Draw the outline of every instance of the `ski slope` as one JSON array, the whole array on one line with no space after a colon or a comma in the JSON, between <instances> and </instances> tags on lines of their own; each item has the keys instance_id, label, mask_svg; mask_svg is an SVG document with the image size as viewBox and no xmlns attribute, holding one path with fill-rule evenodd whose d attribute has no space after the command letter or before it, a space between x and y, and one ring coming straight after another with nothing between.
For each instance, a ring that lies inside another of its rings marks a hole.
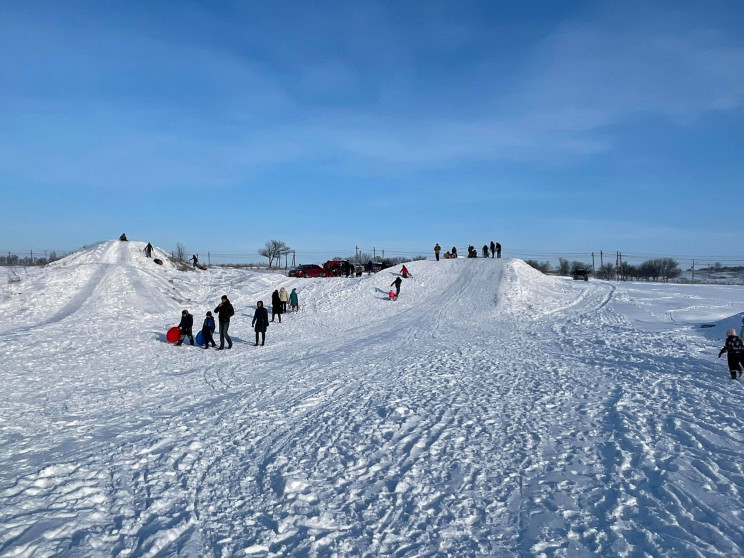
<instances>
[{"instance_id":1,"label":"ski slope","mask_svg":"<svg viewBox=\"0 0 744 558\"><path fill-rule=\"evenodd\" d=\"M91 246L44 268L28 269L15 284L2 279L0 346L0 556L409 557L444 556L735 556L744 554L744 425L742 384L729 379L724 360L715 360L727 327L740 327L744 298L741 287L624 284L545 277L517 259L413 261L397 302L386 300L397 269L359 278L291 279L280 273L226 269L180 272L168 264L158 266L143 256L144 243L110 241ZM235 345L229 352L166 344L164 331L177 324L183 307L193 312L196 330L225 293L237 310L229 329ZM281 287L298 289L301 311L269 326L265 347L254 347L250 325L257 299L270 306L271 292Z\"/></svg>"}]
</instances>

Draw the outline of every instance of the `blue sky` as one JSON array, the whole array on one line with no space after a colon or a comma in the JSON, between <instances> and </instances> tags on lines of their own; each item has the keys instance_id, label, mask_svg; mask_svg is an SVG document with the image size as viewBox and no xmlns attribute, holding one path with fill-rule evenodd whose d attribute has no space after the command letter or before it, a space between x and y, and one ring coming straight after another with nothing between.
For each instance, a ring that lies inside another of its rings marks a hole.
<instances>
[{"instance_id":1,"label":"blue sky","mask_svg":"<svg viewBox=\"0 0 744 558\"><path fill-rule=\"evenodd\" d=\"M744 172L744 5L740 2L589 2L555 0L526 2L206 2L0 2L0 152L0 250L72 249L121 234L171 250L180 241L189 252L252 253L268 239L281 239L309 259L379 247L391 254L429 253L435 241L446 247L500 241L506 251L526 255L592 252L744 258L742 183Z\"/></svg>"}]
</instances>

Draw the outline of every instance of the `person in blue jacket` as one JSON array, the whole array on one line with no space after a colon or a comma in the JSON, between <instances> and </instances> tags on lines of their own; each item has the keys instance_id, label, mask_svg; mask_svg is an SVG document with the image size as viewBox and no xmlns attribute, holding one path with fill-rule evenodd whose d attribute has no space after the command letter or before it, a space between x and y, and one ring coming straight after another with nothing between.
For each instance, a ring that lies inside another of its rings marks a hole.
<instances>
[{"instance_id":1,"label":"person in blue jacket","mask_svg":"<svg viewBox=\"0 0 744 558\"><path fill-rule=\"evenodd\" d=\"M210 344L213 348L216 347L216 344L213 337L213 333L215 330L215 321L211 311L207 311L205 320L204 320L202 328L202 335L204 343L204 349L208 349Z\"/></svg>"}]
</instances>

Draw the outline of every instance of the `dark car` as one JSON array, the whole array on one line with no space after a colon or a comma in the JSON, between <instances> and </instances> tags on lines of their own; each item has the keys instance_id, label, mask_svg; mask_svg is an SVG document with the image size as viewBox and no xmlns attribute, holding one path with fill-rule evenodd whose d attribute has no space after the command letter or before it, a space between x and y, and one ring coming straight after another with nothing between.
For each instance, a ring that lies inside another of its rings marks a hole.
<instances>
[{"instance_id":1,"label":"dark car","mask_svg":"<svg viewBox=\"0 0 744 558\"><path fill-rule=\"evenodd\" d=\"M587 270L582 269L578 269L573 272L572 276L574 280L581 280L588 281L588 274Z\"/></svg>"},{"instance_id":2,"label":"dark car","mask_svg":"<svg viewBox=\"0 0 744 558\"><path fill-rule=\"evenodd\" d=\"M289 277L326 277L326 272L321 266L314 264L304 264L306 265L301 265L289 271L288 274Z\"/></svg>"}]
</instances>

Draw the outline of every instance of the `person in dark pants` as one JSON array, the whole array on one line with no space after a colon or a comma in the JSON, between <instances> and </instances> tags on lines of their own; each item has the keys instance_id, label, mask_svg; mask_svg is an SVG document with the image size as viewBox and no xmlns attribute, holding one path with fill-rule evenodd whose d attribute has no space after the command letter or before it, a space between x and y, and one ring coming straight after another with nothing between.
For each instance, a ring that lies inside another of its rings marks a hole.
<instances>
[{"instance_id":1,"label":"person in dark pants","mask_svg":"<svg viewBox=\"0 0 744 558\"><path fill-rule=\"evenodd\" d=\"M202 330L202 335L204 343L204 349L208 349L211 342L211 347L217 347L213 337L213 333L215 330L215 321L213 317L212 312L207 311L205 319L203 323Z\"/></svg>"},{"instance_id":2,"label":"person in dark pants","mask_svg":"<svg viewBox=\"0 0 744 558\"><path fill-rule=\"evenodd\" d=\"M451 251L451 256L452 258L456 258L458 257L457 252L456 246L455 248L454 245Z\"/></svg>"},{"instance_id":3,"label":"person in dark pants","mask_svg":"<svg viewBox=\"0 0 744 558\"><path fill-rule=\"evenodd\" d=\"M497 258L501 258L501 247L500 243L497 242L495 245L496 251L496 256Z\"/></svg>"},{"instance_id":4,"label":"person in dark pants","mask_svg":"<svg viewBox=\"0 0 744 558\"><path fill-rule=\"evenodd\" d=\"M279 323L281 323L282 305L278 290L275 290L272 294L272 316L271 321L273 322L277 315L279 319Z\"/></svg>"},{"instance_id":5,"label":"person in dark pants","mask_svg":"<svg viewBox=\"0 0 744 558\"><path fill-rule=\"evenodd\" d=\"M255 346L258 346L259 342L259 332L261 335L261 345L264 345L266 330L269 324L267 309L263 307L263 302L258 300L256 310L252 322L252 326L255 328L256 338Z\"/></svg>"},{"instance_id":6,"label":"person in dark pants","mask_svg":"<svg viewBox=\"0 0 744 558\"><path fill-rule=\"evenodd\" d=\"M193 317L187 310L183 310L181 320L179 324L180 334L179 339L176 345L180 346L183 342L186 337L188 337L192 346L195 344L193 335L192 334L193 321Z\"/></svg>"},{"instance_id":7,"label":"person in dark pants","mask_svg":"<svg viewBox=\"0 0 744 558\"><path fill-rule=\"evenodd\" d=\"M401 277L397 277L391 284L391 286L395 285L396 291L396 297L399 296L400 292L400 286L402 282L402 278Z\"/></svg>"},{"instance_id":8,"label":"person in dark pants","mask_svg":"<svg viewBox=\"0 0 744 558\"><path fill-rule=\"evenodd\" d=\"M148 243L145 248L144 251L147 258L151 258L152 256L152 252L153 248L152 244L148 242Z\"/></svg>"},{"instance_id":9,"label":"person in dark pants","mask_svg":"<svg viewBox=\"0 0 744 558\"><path fill-rule=\"evenodd\" d=\"M284 287L281 287L279 291L279 297L282 304L282 310L281 308L282 313L286 313L287 311L287 304L289 301L289 294Z\"/></svg>"},{"instance_id":10,"label":"person in dark pants","mask_svg":"<svg viewBox=\"0 0 744 558\"><path fill-rule=\"evenodd\" d=\"M227 296L223 295L221 298L221 303L215 308L214 312L219 314L220 342L219 350L223 350L225 339L228 341L228 349L232 349L232 341L228 334L230 319L234 314L234 309Z\"/></svg>"},{"instance_id":11,"label":"person in dark pants","mask_svg":"<svg viewBox=\"0 0 744 558\"><path fill-rule=\"evenodd\" d=\"M736 334L736 330L732 328L727 331L727 338L724 346L720 351L718 357L719 358L725 353L727 353L728 363L731 379L736 379L742 375L742 365L744 365L744 345L741 340Z\"/></svg>"},{"instance_id":12,"label":"person in dark pants","mask_svg":"<svg viewBox=\"0 0 744 558\"><path fill-rule=\"evenodd\" d=\"M198 257L195 253L190 260L191 261L193 262L193 266L195 269L198 265Z\"/></svg>"},{"instance_id":13,"label":"person in dark pants","mask_svg":"<svg viewBox=\"0 0 744 558\"><path fill-rule=\"evenodd\" d=\"M491 240L490 247L491 257L494 258L496 249L495 243L492 241Z\"/></svg>"},{"instance_id":14,"label":"person in dark pants","mask_svg":"<svg viewBox=\"0 0 744 558\"><path fill-rule=\"evenodd\" d=\"M489 249L488 245L485 245L485 243L482 249L483 258L488 258L489 253Z\"/></svg>"},{"instance_id":15,"label":"person in dark pants","mask_svg":"<svg viewBox=\"0 0 744 558\"><path fill-rule=\"evenodd\" d=\"M436 257L436 261L439 261L439 257L441 249L440 245L437 243L434 248L435 256Z\"/></svg>"}]
</instances>

